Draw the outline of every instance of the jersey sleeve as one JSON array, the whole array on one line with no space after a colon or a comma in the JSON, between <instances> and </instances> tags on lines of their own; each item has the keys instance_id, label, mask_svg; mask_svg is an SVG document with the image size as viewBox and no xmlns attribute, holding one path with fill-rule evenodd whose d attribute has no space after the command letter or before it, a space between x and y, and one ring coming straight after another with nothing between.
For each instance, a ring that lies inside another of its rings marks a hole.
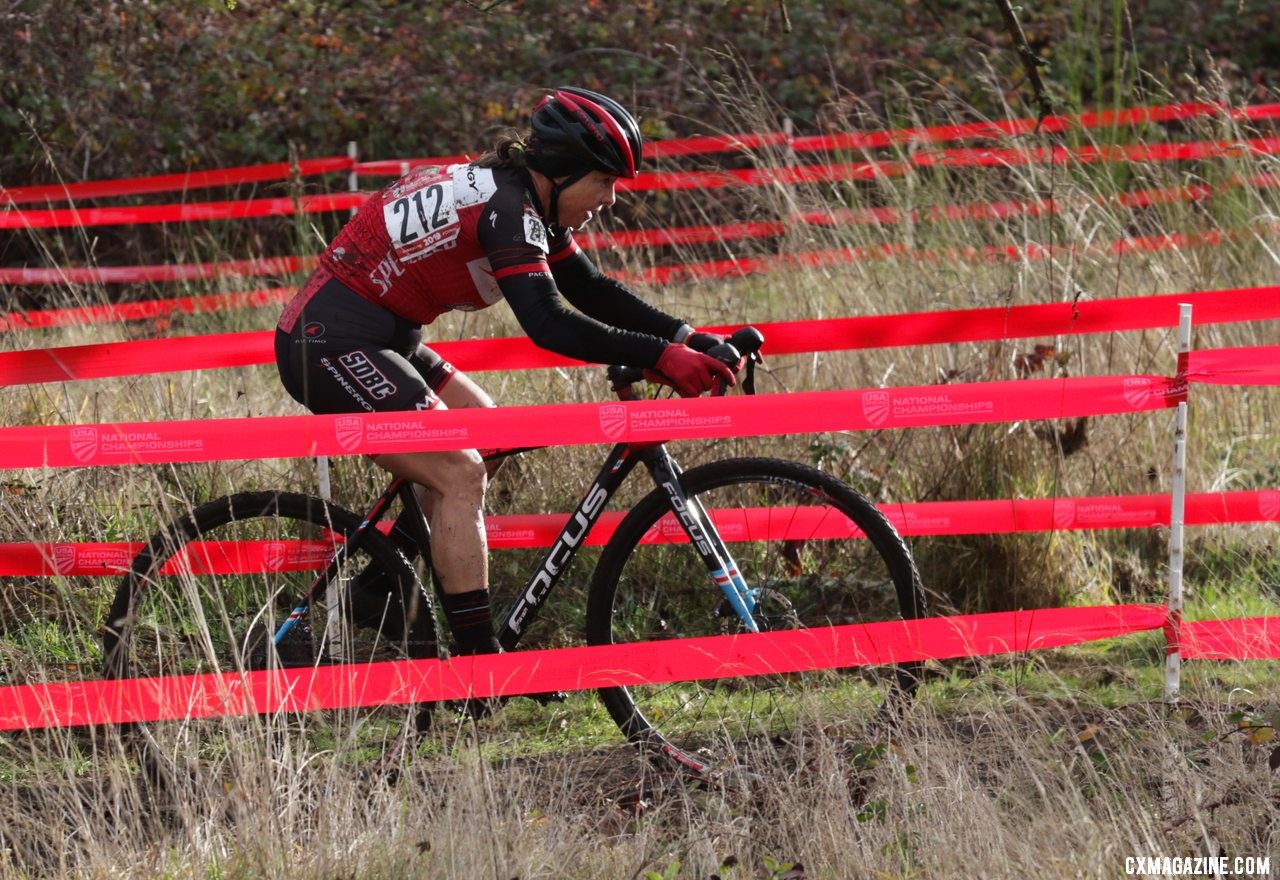
<instances>
[{"instance_id":1,"label":"jersey sleeve","mask_svg":"<svg viewBox=\"0 0 1280 880\"><path fill-rule=\"evenodd\" d=\"M656 336L664 340L671 340L685 323L682 319L671 316L647 303L619 281L602 273L588 256L570 240L570 246L550 264L557 287L572 305L586 314L612 326Z\"/></svg>"},{"instance_id":2,"label":"jersey sleeve","mask_svg":"<svg viewBox=\"0 0 1280 880\"><path fill-rule=\"evenodd\" d=\"M586 362L613 363L646 368L655 365L670 337L606 320L609 311L583 309L582 313L570 309L562 298L548 256L561 263L566 247L563 241L552 242L536 212L521 199L516 205L495 196L477 225L477 236L486 253L496 282L525 333L537 346ZM658 329L659 320L641 324ZM679 325L678 320L671 328L671 335Z\"/></svg>"}]
</instances>

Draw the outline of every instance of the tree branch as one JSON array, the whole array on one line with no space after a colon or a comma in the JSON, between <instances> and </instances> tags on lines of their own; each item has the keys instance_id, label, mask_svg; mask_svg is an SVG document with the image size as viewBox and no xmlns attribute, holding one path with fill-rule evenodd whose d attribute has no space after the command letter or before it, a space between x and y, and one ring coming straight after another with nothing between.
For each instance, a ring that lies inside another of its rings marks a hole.
<instances>
[{"instance_id":1,"label":"tree branch","mask_svg":"<svg viewBox=\"0 0 1280 880\"><path fill-rule=\"evenodd\" d=\"M1038 108L1037 124L1053 113L1053 105L1040 74L1040 69L1047 66L1047 62L1036 54L1029 44L1015 11L1011 6L1009 0L996 0L1004 23L1013 41L1013 47L1022 63L1032 87L1035 102Z\"/></svg>"}]
</instances>

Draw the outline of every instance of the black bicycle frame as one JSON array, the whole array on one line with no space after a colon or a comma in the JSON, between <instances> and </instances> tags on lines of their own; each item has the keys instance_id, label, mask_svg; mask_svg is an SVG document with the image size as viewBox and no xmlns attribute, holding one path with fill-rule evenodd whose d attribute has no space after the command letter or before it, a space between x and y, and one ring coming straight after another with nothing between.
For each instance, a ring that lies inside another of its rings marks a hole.
<instances>
[{"instance_id":1,"label":"black bicycle frame","mask_svg":"<svg viewBox=\"0 0 1280 880\"><path fill-rule=\"evenodd\" d=\"M618 444L610 451L601 469L561 531L498 625L496 636L504 650L514 649L582 545L585 537L594 527L611 499L638 462L645 464L655 482L668 493L671 508L690 541L702 557L713 578L749 630L759 631L752 617L756 597L742 579L732 558L705 510L697 500L688 498L679 482L680 469L663 444Z\"/></svg>"},{"instance_id":2,"label":"black bicycle frame","mask_svg":"<svg viewBox=\"0 0 1280 880\"><path fill-rule=\"evenodd\" d=\"M613 447L593 482L497 627L496 637L503 649L513 651L610 502L637 463L644 463L657 486L667 492L670 509L714 580L748 631L759 631L753 615L757 593L746 584L707 511L696 498L689 498L680 485L681 470L663 444L619 444ZM398 496L404 510L417 512L407 519L415 542L422 550L427 573L431 574L429 526L410 480L395 479L377 500L354 533L337 550L325 571L314 582L273 637L278 644L290 628L308 612L317 588L331 580L347 554L359 548L362 536L380 520Z\"/></svg>"},{"instance_id":3,"label":"black bicycle frame","mask_svg":"<svg viewBox=\"0 0 1280 880\"><path fill-rule=\"evenodd\" d=\"M422 548L429 548L429 531L416 500L411 482L401 479L395 479L377 500L355 531L338 547L326 567L313 581L303 596L299 599L271 639L278 646L291 628L309 612L317 590L323 585L328 585L336 576L346 557L359 548L368 529L374 526L390 507L395 498L399 496L406 509L416 509L420 514L412 520L421 520L422 533L416 536Z\"/></svg>"}]
</instances>

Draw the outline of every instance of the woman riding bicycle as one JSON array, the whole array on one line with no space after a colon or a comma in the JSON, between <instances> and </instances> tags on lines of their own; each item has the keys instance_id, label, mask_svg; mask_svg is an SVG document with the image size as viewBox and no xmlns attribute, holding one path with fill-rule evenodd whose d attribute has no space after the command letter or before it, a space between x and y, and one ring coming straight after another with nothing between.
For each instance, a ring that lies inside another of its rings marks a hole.
<instances>
[{"instance_id":1,"label":"woman riding bicycle","mask_svg":"<svg viewBox=\"0 0 1280 880\"><path fill-rule=\"evenodd\" d=\"M530 133L503 138L473 163L416 169L370 197L322 254L314 274L284 310L276 334L276 357L282 381L290 395L316 414L495 406L485 391L422 343L423 327L448 310L481 310L505 298L522 328L539 347L586 362L613 363L652 370L684 396L695 396L735 378L729 366L684 344L690 341L702 350L721 340L643 302L623 284L601 273L573 239L573 232L615 201L616 180L635 178L644 152L639 127L630 113L611 98L583 88L559 87L533 110ZM373 454L375 464L416 484L432 531L432 561L442 593L442 605L460 654L494 651L483 508L488 472L478 450ZM352 614L361 623L379 620L388 595L368 582L352 592Z\"/></svg>"}]
</instances>

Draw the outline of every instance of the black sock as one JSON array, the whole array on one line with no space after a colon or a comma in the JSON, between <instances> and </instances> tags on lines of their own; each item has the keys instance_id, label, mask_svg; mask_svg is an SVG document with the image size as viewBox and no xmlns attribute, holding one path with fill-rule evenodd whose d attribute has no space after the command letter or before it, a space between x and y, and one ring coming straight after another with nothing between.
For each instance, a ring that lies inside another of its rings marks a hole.
<instances>
[{"instance_id":1,"label":"black sock","mask_svg":"<svg viewBox=\"0 0 1280 880\"><path fill-rule=\"evenodd\" d=\"M492 629L492 614L488 589L480 589L458 594L441 593L441 605L456 642L457 654L468 655L496 652L497 648Z\"/></svg>"}]
</instances>

